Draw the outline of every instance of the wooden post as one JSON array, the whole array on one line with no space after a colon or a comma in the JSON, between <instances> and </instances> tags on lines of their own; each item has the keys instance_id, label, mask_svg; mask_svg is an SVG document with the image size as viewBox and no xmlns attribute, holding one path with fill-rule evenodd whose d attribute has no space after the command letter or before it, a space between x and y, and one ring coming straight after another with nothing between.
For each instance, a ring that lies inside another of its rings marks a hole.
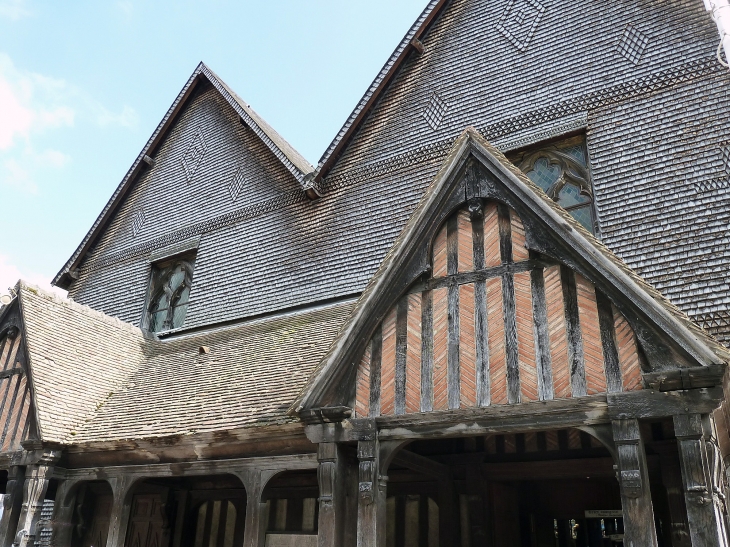
<instances>
[{"instance_id":1,"label":"wooden post","mask_svg":"<svg viewBox=\"0 0 730 547\"><path fill-rule=\"evenodd\" d=\"M636 419L613 420L613 432L617 450L618 478L620 485L624 519L624 547L657 547L657 539L652 501L651 497L645 450L641 435L639 423Z\"/></svg>"},{"instance_id":2,"label":"wooden post","mask_svg":"<svg viewBox=\"0 0 730 547\"><path fill-rule=\"evenodd\" d=\"M693 547L727 547L727 539L718 496L713 484L711 464L714 456L708 450L706 424L703 425L703 418L709 423L708 417L697 414L674 415L675 434L678 441L684 491L690 534Z\"/></svg>"},{"instance_id":3,"label":"wooden post","mask_svg":"<svg viewBox=\"0 0 730 547\"><path fill-rule=\"evenodd\" d=\"M107 547L123 547L125 540L130 517L132 499L131 498L130 491L134 483L138 478L126 475L109 479L113 494L113 501L107 543Z\"/></svg>"},{"instance_id":4,"label":"wooden post","mask_svg":"<svg viewBox=\"0 0 730 547\"><path fill-rule=\"evenodd\" d=\"M345 491L346 471L342 449L337 443L320 443L318 449L319 514L318 539L318 547L341 547L344 543L344 536L346 516Z\"/></svg>"},{"instance_id":5,"label":"wooden post","mask_svg":"<svg viewBox=\"0 0 730 547\"><path fill-rule=\"evenodd\" d=\"M262 502L262 496L267 483L275 475L283 470L270 470L249 469L236 473L242 481L246 491L247 499L243 547L263 547L265 543L266 532L266 528L268 520L268 507L266 503Z\"/></svg>"},{"instance_id":6,"label":"wooden post","mask_svg":"<svg viewBox=\"0 0 730 547\"><path fill-rule=\"evenodd\" d=\"M670 531L673 547L691 547L691 541L686 517L687 513L685 505L680 463L676 444L672 440L653 442L652 447L659 455L662 482L666 489L669 511L671 520L670 525Z\"/></svg>"},{"instance_id":7,"label":"wooden post","mask_svg":"<svg viewBox=\"0 0 730 547\"><path fill-rule=\"evenodd\" d=\"M358 496L358 510L357 547L375 547L384 546L386 541L386 511L387 477L380 474L380 444L376 439L367 441L359 441L358 446L359 473Z\"/></svg>"},{"instance_id":8,"label":"wooden post","mask_svg":"<svg viewBox=\"0 0 730 547\"><path fill-rule=\"evenodd\" d=\"M438 482L439 529L439 547L456 547L461 545L460 537L460 527L458 497L457 497L453 481L449 480L443 480Z\"/></svg>"},{"instance_id":9,"label":"wooden post","mask_svg":"<svg viewBox=\"0 0 730 547\"><path fill-rule=\"evenodd\" d=\"M77 490L78 480L63 480L59 486L56 494L54 507L51 543L54 547L71 547L74 523L74 514L76 506Z\"/></svg>"},{"instance_id":10,"label":"wooden post","mask_svg":"<svg viewBox=\"0 0 730 547\"><path fill-rule=\"evenodd\" d=\"M40 463L27 466L23 492L23 500L13 545L21 547L31 547L36 544L37 524L40 518L43 505L55 459L51 458L47 462L42 458Z\"/></svg>"},{"instance_id":11,"label":"wooden post","mask_svg":"<svg viewBox=\"0 0 730 547\"><path fill-rule=\"evenodd\" d=\"M11 545L14 541L23 500L23 493L25 478L25 468L18 466L11 466L8 472L8 481L6 487L6 493L3 500L3 513L0 522L0 546L5 547Z\"/></svg>"}]
</instances>

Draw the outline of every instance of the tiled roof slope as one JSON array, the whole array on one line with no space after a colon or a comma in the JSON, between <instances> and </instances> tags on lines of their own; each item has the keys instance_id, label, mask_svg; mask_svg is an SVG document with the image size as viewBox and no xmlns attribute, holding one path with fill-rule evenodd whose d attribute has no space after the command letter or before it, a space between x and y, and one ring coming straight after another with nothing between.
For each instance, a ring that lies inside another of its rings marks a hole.
<instances>
[{"instance_id":1,"label":"tiled roof slope","mask_svg":"<svg viewBox=\"0 0 730 547\"><path fill-rule=\"evenodd\" d=\"M43 440L68 444L95 441L136 439L214 431L290 421L285 412L331 343L353 306L353 302L344 302L167 340L147 336L139 329L74 302L21 282L18 287L18 295L26 336L34 395ZM209 347L209 353L200 353L201 346Z\"/></svg>"},{"instance_id":2,"label":"tiled roof slope","mask_svg":"<svg viewBox=\"0 0 730 547\"><path fill-rule=\"evenodd\" d=\"M146 362L95 414L73 439L75 443L111 440L134 439L216 431L260 425L270 425L293 420L285 413L328 348L352 308L352 301L311 310L289 314L166 341L151 341L146 345ZM199 353L200 346L209 348L210 353Z\"/></svg>"},{"instance_id":3,"label":"tiled roof slope","mask_svg":"<svg viewBox=\"0 0 730 547\"><path fill-rule=\"evenodd\" d=\"M129 377L144 361L144 336L139 329L81 305L21 282L17 288L25 335L33 393L41 437L44 441L66 442Z\"/></svg>"}]
</instances>

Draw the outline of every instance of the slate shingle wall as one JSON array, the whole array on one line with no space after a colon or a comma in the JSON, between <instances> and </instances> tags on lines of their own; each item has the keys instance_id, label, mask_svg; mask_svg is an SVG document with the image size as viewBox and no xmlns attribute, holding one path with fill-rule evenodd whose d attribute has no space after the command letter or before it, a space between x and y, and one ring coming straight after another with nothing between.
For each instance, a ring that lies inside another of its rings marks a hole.
<instances>
[{"instance_id":1,"label":"slate shingle wall","mask_svg":"<svg viewBox=\"0 0 730 547\"><path fill-rule=\"evenodd\" d=\"M514 4L507 0L453 0L423 39L426 52L410 56L324 182L327 195L319 202L309 203L295 180L250 132L241 127L233 110L210 89L199 94L177 123L157 156L157 166L142 178L90 257L71 291L73 298L135 324L141 317L149 267L147 252L175 240L202 234L186 327L199 326L360 292L392 244L459 133L468 125L477 127L489 140L503 142L541 127L541 139L551 135L551 128L587 115L589 144L604 241L633 267L716 334L730 341L730 289L726 284L727 188L730 166L723 163L722 135L727 133L729 76L713 58L718 39L714 25L698 0L666 0L659 2L538 0L545 10L536 23L528 9L525 33L508 20L513 37L525 47L522 52L497 28L502 14ZM191 184L186 181L180 158L198 127L210 128L207 153ZM227 188L243 156L255 167L235 204ZM137 236L131 235L134 215L143 205L146 219ZM424 115L433 103L438 110Z\"/></svg>"}]
</instances>

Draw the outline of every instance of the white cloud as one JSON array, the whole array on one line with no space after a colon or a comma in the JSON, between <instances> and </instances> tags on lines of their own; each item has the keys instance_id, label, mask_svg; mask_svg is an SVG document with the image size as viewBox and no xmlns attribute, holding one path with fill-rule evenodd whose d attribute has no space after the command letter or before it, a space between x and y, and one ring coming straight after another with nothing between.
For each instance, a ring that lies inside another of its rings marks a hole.
<instances>
[{"instance_id":1,"label":"white cloud","mask_svg":"<svg viewBox=\"0 0 730 547\"><path fill-rule=\"evenodd\" d=\"M39 286L42 289L53 292L65 297L67 292L50 285L51 277L31 272L23 271L14 264L8 256L4 255L0 255L0 295L8 293L8 289L14 287L20 278L28 283Z\"/></svg>"},{"instance_id":2,"label":"white cloud","mask_svg":"<svg viewBox=\"0 0 730 547\"><path fill-rule=\"evenodd\" d=\"M9 158L3 162L3 171L0 175L0 184L25 194L38 194L38 188L31 175L28 169L23 166L14 158Z\"/></svg>"},{"instance_id":3,"label":"white cloud","mask_svg":"<svg viewBox=\"0 0 730 547\"><path fill-rule=\"evenodd\" d=\"M131 128L136 127L139 121L139 117L136 111L132 107L125 105L119 113L114 113L101 106L96 118L98 125L104 127L112 125L115 125L127 128Z\"/></svg>"},{"instance_id":4,"label":"white cloud","mask_svg":"<svg viewBox=\"0 0 730 547\"><path fill-rule=\"evenodd\" d=\"M14 21L22 18L31 15L31 11L27 9L25 0L0 0L0 18L6 18Z\"/></svg>"}]
</instances>

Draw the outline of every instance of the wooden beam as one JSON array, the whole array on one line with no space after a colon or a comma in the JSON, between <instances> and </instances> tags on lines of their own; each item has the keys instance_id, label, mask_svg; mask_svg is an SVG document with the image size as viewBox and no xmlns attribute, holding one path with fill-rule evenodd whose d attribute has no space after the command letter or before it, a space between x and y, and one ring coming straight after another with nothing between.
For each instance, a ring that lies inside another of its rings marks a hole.
<instances>
[{"instance_id":1,"label":"wooden beam","mask_svg":"<svg viewBox=\"0 0 730 547\"><path fill-rule=\"evenodd\" d=\"M397 465L439 480L451 480L450 468L431 459L417 454L407 450L400 450L395 456L392 463Z\"/></svg>"},{"instance_id":2,"label":"wooden beam","mask_svg":"<svg viewBox=\"0 0 730 547\"><path fill-rule=\"evenodd\" d=\"M711 387L722 385L723 378L727 369L727 365L723 364L716 364L714 365L688 368L684 368L653 373L648 373L643 375L644 380L650 387L663 391Z\"/></svg>"},{"instance_id":3,"label":"wooden beam","mask_svg":"<svg viewBox=\"0 0 730 547\"><path fill-rule=\"evenodd\" d=\"M722 404L724 395L721 386L712 388L665 392L650 390L611 394L606 395L611 419L637 418L652 418L669 417L681 414L694 413L703 414L712 412Z\"/></svg>"}]
</instances>

